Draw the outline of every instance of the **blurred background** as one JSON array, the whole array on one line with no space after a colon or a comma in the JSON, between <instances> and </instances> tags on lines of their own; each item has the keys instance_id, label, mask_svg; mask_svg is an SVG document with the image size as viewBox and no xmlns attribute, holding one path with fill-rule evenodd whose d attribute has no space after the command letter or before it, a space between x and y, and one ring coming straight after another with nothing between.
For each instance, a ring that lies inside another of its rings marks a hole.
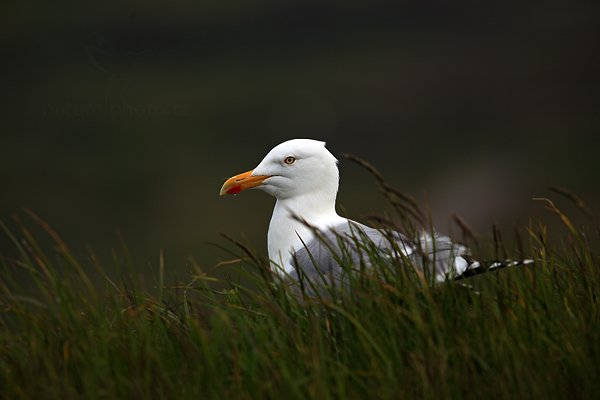
<instances>
[{"instance_id":1,"label":"blurred background","mask_svg":"<svg viewBox=\"0 0 600 400\"><path fill-rule=\"evenodd\" d=\"M7 1L1 7L2 131L0 135L0 218L13 226L12 216L28 206L53 226L79 255L88 243L105 259L118 244L116 231L123 236L139 269L155 269L160 248L164 250L169 273L188 278L186 260L190 255L208 270L228 255L208 243L226 244L218 232L241 239L266 256L266 234L274 200L259 191L219 199L219 187L228 176L253 168L274 145L291 138L323 139L334 154L352 153L373 163L395 187L429 203L439 231L450 232L452 212L460 213L481 235L489 235L493 223L507 229L543 208L531 198L548 195L548 185L566 186L596 207L600 186L598 83L600 26L597 2L559 1L457 1L352 2L348 1L276 1L130 2L66 3ZM364 221L363 216L388 209L368 172L340 157L341 174L340 207L346 216ZM2 250L10 245L2 238Z\"/></svg>"}]
</instances>

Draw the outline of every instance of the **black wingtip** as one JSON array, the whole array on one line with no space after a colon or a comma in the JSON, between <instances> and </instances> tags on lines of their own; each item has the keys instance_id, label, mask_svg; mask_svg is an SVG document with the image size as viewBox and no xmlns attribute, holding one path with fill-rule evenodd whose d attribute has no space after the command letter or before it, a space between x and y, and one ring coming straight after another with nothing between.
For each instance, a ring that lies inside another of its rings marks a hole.
<instances>
[{"instance_id":1,"label":"black wingtip","mask_svg":"<svg viewBox=\"0 0 600 400\"><path fill-rule=\"evenodd\" d=\"M535 260L531 259L513 260L493 261L481 263L476 261L469 257L462 256L468 263L467 269L461 274L454 279L459 280L467 278L489 272L510 267L514 267L524 265L530 265L535 264Z\"/></svg>"}]
</instances>

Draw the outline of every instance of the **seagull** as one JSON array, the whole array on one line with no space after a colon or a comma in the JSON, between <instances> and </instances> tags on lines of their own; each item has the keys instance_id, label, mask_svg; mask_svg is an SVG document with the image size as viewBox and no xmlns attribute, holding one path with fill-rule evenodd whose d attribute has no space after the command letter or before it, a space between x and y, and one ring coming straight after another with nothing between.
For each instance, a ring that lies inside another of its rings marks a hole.
<instances>
[{"instance_id":1,"label":"seagull","mask_svg":"<svg viewBox=\"0 0 600 400\"><path fill-rule=\"evenodd\" d=\"M384 258L407 259L422 271L426 265L433 269L433 279L438 282L465 277L488 270L528 262L495 262L483 269L481 264L470 257L468 248L452 242L448 237L435 233L422 233L416 241L396 231L376 229L338 215L336 211L336 198L339 186L338 161L325 146L325 142L309 139L294 139L282 143L273 148L255 168L227 179L220 190L220 195L235 195L249 189L259 189L277 198L268 229L268 253L271 269L280 275L300 280L303 275L314 280L324 276L340 279L344 274L344 260L355 266L369 262L365 253L376 254Z\"/></svg>"}]
</instances>

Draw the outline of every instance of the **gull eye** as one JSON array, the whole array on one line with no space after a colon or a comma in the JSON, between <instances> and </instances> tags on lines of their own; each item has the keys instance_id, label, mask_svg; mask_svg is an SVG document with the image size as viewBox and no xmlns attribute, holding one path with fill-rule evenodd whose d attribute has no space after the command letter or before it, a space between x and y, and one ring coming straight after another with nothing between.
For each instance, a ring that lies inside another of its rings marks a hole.
<instances>
[{"instance_id":1,"label":"gull eye","mask_svg":"<svg viewBox=\"0 0 600 400\"><path fill-rule=\"evenodd\" d=\"M293 164L296 160L296 158L292 156L288 156L284 159L284 163L288 165L289 165Z\"/></svg>"}]
</instances>

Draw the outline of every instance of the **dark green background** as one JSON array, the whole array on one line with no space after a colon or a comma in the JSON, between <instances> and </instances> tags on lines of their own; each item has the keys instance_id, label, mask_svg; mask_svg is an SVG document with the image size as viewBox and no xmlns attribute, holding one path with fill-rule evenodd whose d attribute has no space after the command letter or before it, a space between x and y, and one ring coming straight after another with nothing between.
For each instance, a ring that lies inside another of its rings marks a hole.
<instances>
[{"instance_id":1,"label":"dark green background","mask_svg":"<svg viewBox=\"0 0 600 400\"><path fill-rule=\"evenodd\" d=\"M479 231L486 234L494 221L507 228L542 208L531 197L547 195L548 184L563 185L579 193L593 206L598 196L598 123L599 23L597 2L423 1L378 2L214 1L208 2L66 3L10 1L1 5L2 105L0 219L8 221L26 205L55 227L79 253L88 242L105 258L116 245L115 230L121 231L141 269L156 264L160 247L165 251L170 271L186 276L185 258L190 254L208 268L227 256L205 242L223 242L218 231L243 239L266 254L266 233L273 200L258 192L220 199L217 194L224 178L254 167L272 146L290 138L305 137L325 140L333 153L348 152L372 161L395 186L422 199L426 191L438 228L448 232L450 212L459 212ZM352 163L342 160L340 202L348 216L357 218L386 208L370 176Z\"/></svg>"}]
</instances>

